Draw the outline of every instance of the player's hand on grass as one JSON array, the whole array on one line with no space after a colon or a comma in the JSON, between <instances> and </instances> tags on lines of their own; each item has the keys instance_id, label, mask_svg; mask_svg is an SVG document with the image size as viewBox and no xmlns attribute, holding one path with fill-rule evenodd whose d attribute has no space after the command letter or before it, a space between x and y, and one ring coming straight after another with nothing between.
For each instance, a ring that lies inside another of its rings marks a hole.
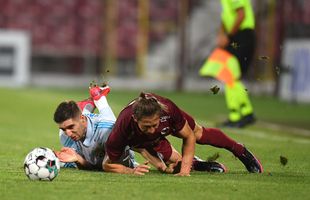
<instances>
[{"instance_id":1,"label":"player's hand on grass","mask_svg":"<svg viewBox=\"0 0 310 200\"><path fill-rule=\"evenodd\" d=\"M188 172L182 172L181 169L182 162L180 161L178 161L178 162L170 164L169 167L172 167L173 171L172 173L176 175L174 176L190 176L190 171Z\"/></svg>"},{"instance_id":2,"label":"player's hand on grass","mask_svg":"<svg viewBox=\"0 0 310 200\"><path fill-rule=\"evenodd\" d=\"M133 174L138 175L145 175L145 173L148 173L150 168L151 167L147 165L147 163L139 165L138 166L134 168L133 173Z\"/></svg>"},{"instance_id":3,"label":"player's hand on grass","mask_svg":"<svg viewBox=\"0 0 310 200\"><path fill-rule=\"evenodd\" d=\"M61 162L77 162L78 160L78 156L79 156L74 149L67 147L63 147L59 152L55 151L56 156L58 157Z\"/></svg>"},{"instance_id":4,"label":"player's hand on grass","mask_svg":"<svg viewBox=\"0 0 310 200\"><path fill-rule=\"evenodd\" d=\"M171 174L173 174L175 171L176 163L171 163L171 165L170 163L164 171L164 173Z\"/></svg>"},{"instance_id":5,"label":"player's hand on grass","mask_svg":"<svg viewBox=\"0 0 310 200\"><path fill-rule=\"evenodd\" d=\"M174 175L175 176L190 176L190 173L181 172Z\"/></svg>"},{"instance_id":6,"label":"player's hand on grass","mask_svg":"<svg viewBox=\"0 0 310 200\"><path fill-rule=\"evenodd\" d=\"M182 162L178 162L178 163L177 167L178 165L177 169L179 167L181 168L177 170L180 170L173 176L190 176L190 171L186 170L182 170L181 165L180 167L181 163Z\"/></svg>"}]
</instances>

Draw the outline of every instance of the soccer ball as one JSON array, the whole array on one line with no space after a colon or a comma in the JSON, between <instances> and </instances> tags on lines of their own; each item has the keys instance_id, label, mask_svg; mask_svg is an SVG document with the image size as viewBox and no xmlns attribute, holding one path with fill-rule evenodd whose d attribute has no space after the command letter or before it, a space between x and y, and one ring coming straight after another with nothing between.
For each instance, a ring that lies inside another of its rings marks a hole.
<instances>
[{"instance_id":1,"label":"soccer ball","mask_svg":"<svg viewBox=\"0 0 310 200\"><path fill-rule=\"evenodd\" d=\"M42 147L38 147L38 148L33 149L26 157L24 161L24 170L27 177L31 180L46 180L51 181L55 178L56 178L60 170L60 164L59 160L51 149Z\"/></svg>"}]
</instances>

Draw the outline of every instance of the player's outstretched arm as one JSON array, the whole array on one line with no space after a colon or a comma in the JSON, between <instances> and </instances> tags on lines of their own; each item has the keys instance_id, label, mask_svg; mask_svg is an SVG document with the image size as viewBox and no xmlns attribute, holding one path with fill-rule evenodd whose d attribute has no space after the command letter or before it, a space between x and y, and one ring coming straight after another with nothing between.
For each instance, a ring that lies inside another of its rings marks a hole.
<instances>
[{"instance_id":1,"label":"player's outstretched arm","mask_svg":"<svg viewBox=\"0 0 310 200\"><path fill-rule=\"evenodd\" d=\"M139 165L134 168L130 168L125 166L121 164L116 163L112 163L112 162L109 158L105 158L105 159L102 164L103 170L107 172L117 173L124 174L125 174L144 175L149 172L150 166L149 166L145 164Z\"/></svg>"},{"instance_id":2,"label":"player's outstretched arm","mask_svg":"<svg viewBox=\"0 0 310 200\"><path fill-rule=\"evenodd\" d=\"M60 151L55 151L56 156L58 157L61 162L67 162L65 163L71 162L75 162L77 165L79 169L91 169L94 167L89 163L81 156L72 148L67 147L63 147Z\"/></svg>"},{"instance_id":3,"label":"player's outstretched arm","mask_svg":"<svg viewBox=\"0 0 310 200\"><path fill-rule=\"evenodd\" d=\"M187 120L183 128L179 131L178 136L179 138L180 136L183 140L182 151L182 163L180 172L175 175L177 176L190 176L190 173L192 165L193 158L194 156L196 139L193 132L189 126Z\"/></svg>"}]
</instances>

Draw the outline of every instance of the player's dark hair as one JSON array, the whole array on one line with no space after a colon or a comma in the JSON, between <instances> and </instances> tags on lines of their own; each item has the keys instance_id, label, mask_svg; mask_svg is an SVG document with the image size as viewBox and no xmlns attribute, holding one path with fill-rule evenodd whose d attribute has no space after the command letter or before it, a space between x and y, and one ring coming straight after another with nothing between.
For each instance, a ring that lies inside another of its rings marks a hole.
<instances>
[{"instance_id":1,"label":"player's dark hair","mask_svg":"<svg viewBox=\"0 0 310 200\"><path fill-rule=\"evenodd\" d=\"M54 121L57 123L61 123L69 119L74 118L80 115L81 113L81 111L76 103L77 102L70 100L72 101L65 101L59 104L54 114Z\"/></svg>"},{"instance_id":2,"label":"player's dark hair","mask_svg":"<svg viewBox=\"0 0 310 200\"><path fill-rule=\"evenodd\" d=\"M166 106L159 102L155 97L151 95L147 95L143 92L141 92L140 95L135 101L133 105L133 113L134 117L138 120L140 120L144 117L152 116L156 114L160 114L162 111L166 111L167 110Z\"/></svg>"}]
</instances>

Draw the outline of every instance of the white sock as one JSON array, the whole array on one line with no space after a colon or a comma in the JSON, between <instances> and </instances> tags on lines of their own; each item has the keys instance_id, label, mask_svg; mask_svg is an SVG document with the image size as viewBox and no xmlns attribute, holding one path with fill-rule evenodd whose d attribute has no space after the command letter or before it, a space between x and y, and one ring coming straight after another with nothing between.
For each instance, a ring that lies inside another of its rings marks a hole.
<instances>
[{"instance_id":1,"label":"white sock","mask_svg":"<svg viewBox=\"0 0 310 200\"><path fill-rule=\"evenodd\" d=\"M100 114L104 115L104 116L106 119L115 121L116 119L116 118L110 106L109 105L105 96L102 96L99 100L95 100L94 102L96 106L99 111Z\"/></svg>"}]
</instances>

